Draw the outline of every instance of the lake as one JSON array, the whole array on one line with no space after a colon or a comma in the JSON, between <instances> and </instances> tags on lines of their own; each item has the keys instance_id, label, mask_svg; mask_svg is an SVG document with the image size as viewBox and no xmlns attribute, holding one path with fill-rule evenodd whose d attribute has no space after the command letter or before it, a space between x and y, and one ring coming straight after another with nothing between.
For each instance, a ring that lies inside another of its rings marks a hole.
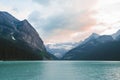
<instances>
[{"instance_id":1,"label":"lake","mask_svg":"<svg viewBox=\"0 0 120 80\"><path fill-rule=\"evenodd\" d=\"M42 61L44 62L40 61L8 61L2 62L1 60L0 65L0 80L119 80L120 78L120 62L118 61Z\"/></svg>"}]
</instances>

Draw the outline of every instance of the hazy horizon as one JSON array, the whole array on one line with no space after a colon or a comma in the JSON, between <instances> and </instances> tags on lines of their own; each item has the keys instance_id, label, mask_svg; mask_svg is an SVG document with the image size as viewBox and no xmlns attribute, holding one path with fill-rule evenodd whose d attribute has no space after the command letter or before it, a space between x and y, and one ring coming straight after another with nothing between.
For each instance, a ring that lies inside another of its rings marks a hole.
<instances>
[{"instance_id":1,"label":"hazy horizon","mask_svg":"<svg viewBox=\"0 0 120 80\"><path fill-rule=\"evenodd\" d=\"M120 24L120 13L119 9L120 5L120 1L118 0L75 0L14 0L14 2L11 0L1 0L0 3L0 11L7 11L18 19L20 20L27 19L33 26L38 32L40 36L43 40L45 44L50 43L56 43L71 42L75 42L83 40L87 37L93 33L104 34L112 34L116 32L119 28Z\"/></svg>"}]
</instances>

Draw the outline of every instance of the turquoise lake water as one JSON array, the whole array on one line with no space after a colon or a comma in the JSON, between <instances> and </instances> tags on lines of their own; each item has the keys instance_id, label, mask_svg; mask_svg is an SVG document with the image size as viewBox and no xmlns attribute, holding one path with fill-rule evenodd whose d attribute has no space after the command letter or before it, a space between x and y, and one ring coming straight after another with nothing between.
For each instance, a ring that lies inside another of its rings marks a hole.
<instances>
[{"instance_id":1,"label":"turquoise lake water","mask_svg":"<svg viewBox=\"0 0 120 80\"><path fill-rule=\"evenodd\" d=\"M22 62L13 61L9 61L7 62L0 62L0 80L120 80L120 62L118 61L42 61L44 62L40 61Z\"/></svg>"}]
</instances>

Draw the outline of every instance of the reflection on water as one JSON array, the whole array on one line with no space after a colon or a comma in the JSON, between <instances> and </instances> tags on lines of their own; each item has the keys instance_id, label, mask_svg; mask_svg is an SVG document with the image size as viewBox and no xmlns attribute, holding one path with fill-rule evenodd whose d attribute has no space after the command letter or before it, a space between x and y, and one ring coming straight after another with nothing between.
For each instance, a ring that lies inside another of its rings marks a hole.
<instances>
[{"instance_id":1,"label":"reflection on water","mask_svg":"<svg viewBox=\"0 0 120 80\"><path fill-rule=\"evenodd\" d=\"M0 80L119 80L120 78L120 62L108 62L102 61L104 62L96 61L60 61L62 62L56 61L45 61L43 62L0 62Z\"/></svg>"}]
</instances>

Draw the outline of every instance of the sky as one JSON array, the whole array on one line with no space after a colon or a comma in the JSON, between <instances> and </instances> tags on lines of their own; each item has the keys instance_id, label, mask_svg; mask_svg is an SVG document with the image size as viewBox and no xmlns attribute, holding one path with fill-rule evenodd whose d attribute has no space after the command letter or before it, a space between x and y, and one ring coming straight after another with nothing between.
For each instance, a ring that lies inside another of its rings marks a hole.
<instances>
[{"instance_id":1,"label":"sky","mask_svg":"<svg viewBox=\"0 0 120 80\"><path fill-rule=\"evenodd\" d=\"M45 44L52 43L74 42L82 41L93 33L97 33L102 35L107 34L111 34L115 33L119 28L120 30L120 0L0 0L0 11L7 11L18 19L21 20L27 19L33 26L36 29L40 36L43 40Z\"/></svg>"}]
</instances>

